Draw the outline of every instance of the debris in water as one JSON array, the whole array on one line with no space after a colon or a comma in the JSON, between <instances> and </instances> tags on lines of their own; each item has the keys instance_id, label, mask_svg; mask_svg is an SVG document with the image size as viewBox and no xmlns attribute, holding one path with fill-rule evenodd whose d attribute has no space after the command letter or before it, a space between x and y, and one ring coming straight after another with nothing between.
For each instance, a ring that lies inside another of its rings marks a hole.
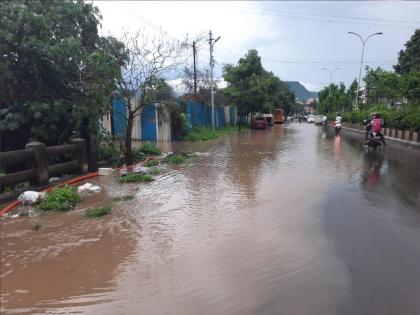
<instances>
[{"instance_id":1,"label":"debris in water","mask_svg":"<svg viewBox=\"0 0 420 315\"><path fill-rule=\"evenodd\" d=\"M52 183L60 180L60 178L58 177L50 177L49 179L49 183Z\"/></svg>"},{"instance_id":2,"label":"debris in water","mask_svg":"<svg viewBox=\"0 0 420 315\"><path fill-rule=\"evenodd\" d=\"M34 191L26 191L20 195L17 199L21 201L25 205L29 204L30 205L34 204L41 201L44 198L45 194L46 193Z\"/></svg>"},{"instance_id":3,"label":"debris in water","mask_svg":"<svg viewBox=\"0 0 420 315\"><path fill-rule=\"evenodd\" d=\"M87 183L85 184L77 187L78 191L79 194L88 193L97 193L101 191L103 189L98 185L94 185L91 183Z\"/></svg>"},{"instance_id":4,"label":"debris in water","mask_svg":"<svg viewBox=\"0 0 420 315\"><path fill-rule=\"evenodd\" d=\"M98 171L98 175L101 176L108 176L112 175L113 171L113 169L111 168L99 168Z\"/></svg>"},{"instance_id":5,"label":"debris in water","mask_svg":"<svg viewBox=\"0 0 420 315\"><path fill-rule=\"evenodd\" d=\"M148 174L150 173L150 169L148 167L140 166L135 166L133 169L133 173Z\"/></svg>"}]
</instances>

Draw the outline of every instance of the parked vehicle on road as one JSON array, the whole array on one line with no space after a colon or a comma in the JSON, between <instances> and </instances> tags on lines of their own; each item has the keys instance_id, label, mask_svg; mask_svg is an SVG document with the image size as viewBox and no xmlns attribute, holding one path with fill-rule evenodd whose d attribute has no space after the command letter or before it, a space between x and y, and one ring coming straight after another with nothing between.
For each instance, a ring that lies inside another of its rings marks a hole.
<instances>
[{"instance_id":1,"label":"parked vehicle on road","mask_svg":"<svg viewBox=\"0 0 420 315\"><path fill-rule=\"evenodd\" d=\"M315 123L315 115L309 115L307 119L307 122L310 123Z\"/></svg>"},{"instance_id":2,"label":"parked vehicle on road","mask_svg":"<svg viewBox=\"0 0 420 315\"><path fill-rule=\"evenodd\" d=\"M267 125L267 120L262 116L256 116L258 117L253 117L251 121L251 128L256 129L266 129L268 124Z\"/></svg>"},{"instance_id":3,"label":"parked vehicle on road","mask_svg":"<svg viewBox=\"0 0 420 315\"><path fill-rule=\"evenodd\" d=\"M274 115L272 114L265 114L262 116L266 119L268 127L269 126L273 126L274 122Z\"/></svg>"},{"instance_id":4,"label":"parked vehicle on road","mask_svg":"<svg viewBox=\"0 0 420 315\"><path fill-rule=\"evenodd\" d=\"M326 116L320 115L319 115L315 117L315 125L320 126L324 123L324 116L326 121L327 116L326 118Z\"/></svg>"},{"instance_id":5,"label":"parked vehicle on road","mask_svg":"<svg viewBox=\"0 0 420 315\"><path fill-rule=\"evenodd\" d=\"M274 123L276 124L280 124L284 123L284 119L285 119L284 115L284 111L281 109L275 109L274 112Z\"/></svg>"}]
</instances>

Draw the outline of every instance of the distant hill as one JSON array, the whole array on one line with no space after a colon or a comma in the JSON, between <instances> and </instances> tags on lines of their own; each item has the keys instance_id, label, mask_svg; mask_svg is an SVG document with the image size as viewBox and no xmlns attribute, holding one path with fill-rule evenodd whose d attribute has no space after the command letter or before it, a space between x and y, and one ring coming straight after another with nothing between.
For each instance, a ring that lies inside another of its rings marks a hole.
<instances>
[{"instance_id":1,"label":"distant hill","mask_svg":"<svg viewBox=\"0 0 420 315\"><path fill-rule=\"evenodd\" d=\"M300 82L296 81L285 81L285 82L288 86L294 93L296 98L297 98L302 101L303 101L309 98L317 98L318 96L318 92L316 92L308 91Z\"/></svg>"}]
</instances>

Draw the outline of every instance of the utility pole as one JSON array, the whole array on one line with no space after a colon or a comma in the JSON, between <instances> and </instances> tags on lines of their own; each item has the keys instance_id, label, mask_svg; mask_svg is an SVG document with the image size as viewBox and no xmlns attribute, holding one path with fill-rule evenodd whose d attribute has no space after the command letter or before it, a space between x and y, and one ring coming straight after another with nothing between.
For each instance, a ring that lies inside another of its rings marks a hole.
<instances>
[{"instance_id":1,"label":"utility pole","mask_svg":"<svg viewBox=\"0 0 420 315\"><path fill-rule=\"evenodd\" d=\"M365 45L368 39L373 36L376 35L381 35L384 33L380 32L379 32L371 34L364 39L358 33L352 32L347 32L347 33L358 36L362 42L362 52L360 66L358 82L357 90L356 93L355 104L353 108L355 110L359 109L358 108L358 96L360 88L361 75L363 62L364 53Z\"/></svg>"},{"instance_id":2,"label":"utility pole","mask_svg":"<svg viewBox=\"0 0 420 315\"><path fill-rule=\"evenodd\" d=\"M197 96L197 81L196 64L196 41L193 41L193 46L192 44L193 50L193 68L194 74L193 72L194 88L194 96Z\"/></svg>"},{"instance_id":3,"label":"utility pole","mask_svg":"<svg viewBox=\"0 0 420 315\"><path fill-rule=\"evenodd\" d=\"M211 97L212 117L212 126L213 132L215 129L215 114L214 101L214 97L213 84L214 86L213 77L214 60L213 55L213 47L216 42L220 39L220 35L217 39L213 39L211 30L210 32L209 30L209 35L210 55L210 70L211 84L210 89Z\"/></svg>"}]
</instances>

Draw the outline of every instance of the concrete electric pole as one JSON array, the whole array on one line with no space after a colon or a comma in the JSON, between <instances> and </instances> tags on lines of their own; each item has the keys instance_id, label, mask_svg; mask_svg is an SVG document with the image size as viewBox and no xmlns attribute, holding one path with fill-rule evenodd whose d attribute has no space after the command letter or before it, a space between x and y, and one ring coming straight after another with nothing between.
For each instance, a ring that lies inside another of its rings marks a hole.
<instances>
[{"instance_id":1,"label":"concrete electric pole","mask_svg":"<svg viewBox=\"0 0 420 315\"><path fill-rule=\"evenodd\" d=\"M210 55L210 75L211 79L210 86L211 99L212 115L212 126L213 132L215 129L215 114L214 101L214 97L213 84L214 86L213 77L214 60L213 55L213 47L216 42L220 39L220 35L217 39L213 39L211 30L210 32L209 30L209 35Z\"/></svg>"}]
</instances>

